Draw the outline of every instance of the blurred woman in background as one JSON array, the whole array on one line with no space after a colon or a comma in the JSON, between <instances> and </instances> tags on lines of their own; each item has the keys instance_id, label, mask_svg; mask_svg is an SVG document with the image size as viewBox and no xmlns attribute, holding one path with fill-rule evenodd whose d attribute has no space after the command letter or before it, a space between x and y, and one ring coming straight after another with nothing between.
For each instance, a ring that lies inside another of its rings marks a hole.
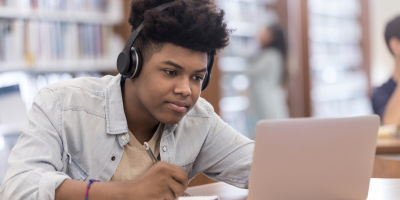
<instances>
[{"instance_id":1,"label":"blurred woman in background","mask_svg":"<svg viewBox=\"0 0 400 200\"><path fill-rule=\"evenodd\" d=\"M288 75L286 66L287 48L284 34L282 28L278 25L274 25L264 29L258 36L258 40L260 44L261 50L256 56L249 60L249 70L248 75L251 81L250 94L251 105L256 116L256 121L263 119L287 118L289 115L286 97L285 87Z\"/></svg>"}]
</instances>

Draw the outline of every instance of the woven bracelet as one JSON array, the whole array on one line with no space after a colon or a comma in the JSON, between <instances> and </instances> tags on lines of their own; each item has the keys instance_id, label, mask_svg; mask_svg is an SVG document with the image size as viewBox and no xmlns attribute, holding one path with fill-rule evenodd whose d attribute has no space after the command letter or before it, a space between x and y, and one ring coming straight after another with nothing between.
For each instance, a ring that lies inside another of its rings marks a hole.
<instances>
[{"instance_id":1,"label":"woven bracelet","mask_svg":"<svg viewBox=\"0 0 400 200\"><path fill-rule=\"evenodd\" d=\"M88 200L88 193L90 186L93 182L102 182L100 180L90 179L88 184L87 187L86 193L85 196L85 200Z\"/></svg>"}]
</instances>

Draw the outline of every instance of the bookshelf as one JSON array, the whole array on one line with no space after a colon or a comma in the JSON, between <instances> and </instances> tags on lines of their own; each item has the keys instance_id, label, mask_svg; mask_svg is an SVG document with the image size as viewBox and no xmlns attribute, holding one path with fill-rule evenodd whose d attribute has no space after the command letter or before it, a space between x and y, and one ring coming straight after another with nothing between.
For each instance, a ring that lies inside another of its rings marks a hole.
<instances>
[{"instance_id":1,"label":"bookshelf","mask_svg":"<svg viewBox=\"0 0 400 200\"><path fill-rule=\"evenodd\" d=\"M344 1L314 0L301 0L288 2L288 21L290 25L288 30L289 36L289 69L291 73L290 81L289 100L292 117L344 117L370 114L371 110L368 94L371 90L370 83L370 62L369 9L369 1L355 0Z\"/></svg>"},{"instance_id":2,"label":"bookshelf","mask_svg":"<svg viewBox=\"0 0 400 200\"><path fill-rule=\"evenodd\" d=\"M368 94L370 86L369 75L370 67L368 43L369 43L368 28L368 22L364 23L363 20L368 21L368 2L359 0L339 1L325 1L308 0L308 16L309 48L308 52L310 84L311 116L316 117L345 117L362 115L366 115L372 113L372 108Z\"/></svg>"},{"instance_id":3,"label":"bookshelf","mask_svg":"<svg viewBox=\"0 0 400 200\"><path fill-rule=\"evenodd\" d=\"M22 71L27 72L65 72L88 71L103 71L108 72L115 71L115 62L118 52L122 49L124 41L121 37L114 33L114 27L122 22L124 17L123 12L123 0L93 0L71 1L62 0L58 1L49 1L26 0L22 1L0 0L0 72Z\"/></svg>"}]
</instances>

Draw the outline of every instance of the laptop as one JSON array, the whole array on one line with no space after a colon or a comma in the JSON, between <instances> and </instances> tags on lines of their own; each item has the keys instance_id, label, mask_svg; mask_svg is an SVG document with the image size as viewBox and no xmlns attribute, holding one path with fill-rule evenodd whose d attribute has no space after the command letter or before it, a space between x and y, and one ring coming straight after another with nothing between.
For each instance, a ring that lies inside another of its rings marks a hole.
<instances>
[{"instance_id":1,"label":"laptop","mask_svg":"<svg viewBox=\"0 0 400 200\"><path fill-rule=\"evenodd\" d=\"M380 118L376 115L345 118L317 119L312 118L302 119L293 119L268 121L266 120L258 122L256 129L254 157L250 177L248 200L313 200L322 199L327 200L331 199L338 200L342 199L351 200L367 200L370 179L372 174Z\"/></svg>"}]
</instances>

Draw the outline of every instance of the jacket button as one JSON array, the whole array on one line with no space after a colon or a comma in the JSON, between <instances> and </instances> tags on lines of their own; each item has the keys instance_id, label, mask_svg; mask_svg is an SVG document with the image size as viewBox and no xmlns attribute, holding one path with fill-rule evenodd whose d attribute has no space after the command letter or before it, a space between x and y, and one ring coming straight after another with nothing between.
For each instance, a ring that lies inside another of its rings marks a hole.
<instances>
[{"instance_id":1,"label":"jacket button","mask_svg":"<svg viewBox=\"0 0 400 200\"><path fill-rule=\"evenodd\" d=\"M112 156L111 160L114 161L115 160L115 156Z\"/></svg>"},{"instance_id":2,"label":"jacket button","mask_svg":"<svg viewBox=\"0 0 400 200\"><path fill-rule=\"evenodd\" d=\"M167 148L165 146L162 148L165 153L167 150Z\"/></svg>"}]
</instances>

